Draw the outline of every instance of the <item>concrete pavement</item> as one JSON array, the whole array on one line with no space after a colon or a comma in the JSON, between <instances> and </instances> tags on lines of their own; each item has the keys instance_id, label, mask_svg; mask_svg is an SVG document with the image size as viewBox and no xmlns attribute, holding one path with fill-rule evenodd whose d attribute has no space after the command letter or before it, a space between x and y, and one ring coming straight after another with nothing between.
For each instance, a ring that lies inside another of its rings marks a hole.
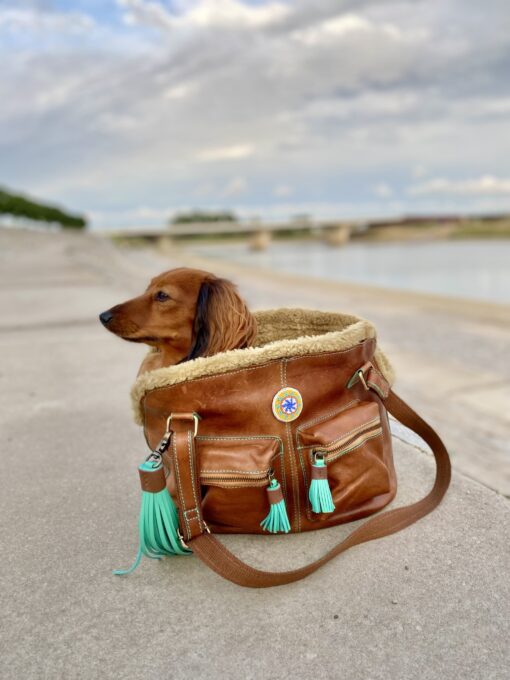
<instances>
[{"instance_id":1,"label":"concrete pavement","mask_svg":"<svg viewBox=\"0 0 510 680\"><path fill-rule=\"evenodd\" d=\"M222 580L192 557L147 561L130 578L113 578L111 569L128 565L136 550L136 521L140 493L136 467L146 452L142 433L131 421L128 392L144 348L125 343L104 332L95 319L98 312L136 292L159 261L147 252L129 258L109 245L81 235L16 234L0 232L0 342L2 354L0 377L2 562L0 581L2 614L0 622L1 678L129 679L162 678L349 678L353 680L457 679L500 680L507 677L510 609L508 500L460 474L455 474L450 492L438 510L400 534L354 548L302 582L281 588L258 591L242 589ZM226 544L255 566L277 569L292 568L315 558L352 529L351 525L297 536L277 537L223 536ZM432 458L411 444L396 440L394 450L400 489L394 507L423 496L433 477ZM262 288L253 286L250 295L260 298ZM279 304L272 290L272 304Z\"/></svg>"}]
</instances>

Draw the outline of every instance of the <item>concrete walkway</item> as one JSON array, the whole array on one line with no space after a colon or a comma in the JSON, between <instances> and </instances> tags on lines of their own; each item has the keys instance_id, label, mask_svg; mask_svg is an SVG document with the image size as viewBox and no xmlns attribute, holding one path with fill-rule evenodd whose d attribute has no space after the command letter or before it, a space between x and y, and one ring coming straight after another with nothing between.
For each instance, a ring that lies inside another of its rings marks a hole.
<instances>
[{"instance_id":1,"label":"concrete walkway","mask_svg":"<svg viewBox=\"0 0 510 680\"><path fill-rule=\"evenodd\" d=\"M128 257L108 245L80 235L18 234L0 231L0 420L2 433L0 510L2 545L0 642L2 679L60 678L71 679L219 678L223 679L346 678L350 680L504 679L508 677L510 604L508 500L458 473L443 504L431 515L400 534L354 548L303 582L276 589L258 591L242 589L222 580L192 557L145 562L131 578L113 578L111 569L128 565L136 550L136 520L140 495L136 467L146 452L142 433L131 421L128 391L144 349L112 338L96 322L96 313L140 290L150 273L157 273L159 261L148 253ZM277 569L292 568L315 558L352 529L352 525L304 535L283 537L225 536L224 543L255 566ZM431 456L397 439L394 448L400 487L394 507L422 497L434 477ZM261 305L286 303L281 285ZM262 285L251 287L248 275L242 282L250 296L261 298ZM323 303L310 289L308 307Z\"/></svg>"}]
</instances>

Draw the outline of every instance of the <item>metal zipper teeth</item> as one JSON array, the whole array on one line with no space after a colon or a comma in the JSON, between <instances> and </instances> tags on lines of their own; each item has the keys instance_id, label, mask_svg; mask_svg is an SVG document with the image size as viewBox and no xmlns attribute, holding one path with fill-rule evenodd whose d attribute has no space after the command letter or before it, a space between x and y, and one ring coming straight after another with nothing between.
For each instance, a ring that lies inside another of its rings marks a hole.
<instances>
[{"instance_id":1,"label":"metal zipper teeth","mask_svg":"<svg viewBox=\"0 0 510 680\"><path fill-rule=\"evenodd\" d=\"M241 486L248 487L262 487L267 485L269 478L269 469L267 472L254 474L247 473L242 475L242 473L229 475L200 474L200 481L204 484L213 483L219 486L233 486L237 487Z\"/></svg>"},{"instance_id":2,"label":"metal zipper teeth","mask_svg":"<svg viewBox=\"0 0 510 680\"><path fill-rule=\"evenodd\" d=\"M325 453L325 460L326 464L333 462L340 457L358 448L368 441L381 435L383 431L381 426L376 429L376 430L359 433L348 445L336 450L330 451L326 449L316 449L314 453Z\"/></svg>"}]
</instances>

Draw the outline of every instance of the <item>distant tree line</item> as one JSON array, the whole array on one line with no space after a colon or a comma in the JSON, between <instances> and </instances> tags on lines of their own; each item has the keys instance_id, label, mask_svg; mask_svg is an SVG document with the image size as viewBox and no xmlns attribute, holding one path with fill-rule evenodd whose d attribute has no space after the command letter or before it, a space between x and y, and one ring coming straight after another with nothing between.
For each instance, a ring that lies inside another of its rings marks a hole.
<instances>
[{"instance_id":1,"label":"distant tree line","mask_svg":"<svg viewBox=\"0 0 510 680\"><path fill-rule=\"evenodd\" d=\"M49 223L56 223L66 228L83 229L86 225L86 221L83 216L70 214L56 207L39 203L29 199L21 195L17 195L0 188L0 215L4 214L8 214L18 218L22 218Z\"/></svg>"},{"instance_id":2,"label":"distant tree line","mask_svg":"<svg viewBox=\"0 0 510 680\"><path fill-rule=\"evenodd\" d=\"M234 222L238 220L237 216L233 212L227 211L221 211L217 212L211 211L207 211L193 210L193 211L178 213L171 219L171 224L183 224L207 222Z\"/></svg>"}]
</instances>

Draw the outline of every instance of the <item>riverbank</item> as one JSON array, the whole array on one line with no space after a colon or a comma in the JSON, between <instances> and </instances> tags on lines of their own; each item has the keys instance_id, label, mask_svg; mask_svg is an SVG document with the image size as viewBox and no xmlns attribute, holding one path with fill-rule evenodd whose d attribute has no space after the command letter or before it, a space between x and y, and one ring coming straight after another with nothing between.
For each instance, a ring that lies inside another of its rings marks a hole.
<instances>
[{"instance_id":1,"label":"riverbank","mask_svg":"<svg viewBox=\"0 0 510 680\"><path fill-rule=\"evenodd\" d=\"M363 222L335 221L316 222L307 217L292 222L280 224L282 228L278 229L257 220L253 229L270 235L274 242L294 242L323 240L331 245L341 246L348 241L366 243L392 243L423 242L457 240L474 240L510 239L510 216L495 216L491 217L457 217L437 219L431 218L409 218L386 221ZM168 236L181 245L188 246L192 244L246 243L246 230L250 225L247 221L238 222L235 230L230 229L237 224L233 222L223 222L224 231L217 225L213 232L208 234L204 228L195 233L196 224L189 222L189 231L180 229L178 234L172 233L172 225L169 225ZM144 244L144 230L140 229L134 232L134 236L127 231L110 232L110 236L120 246L131 244L137 246ZM109 235L96 230L96 234ZM155 231L148 228L148 233ZM215 226L212 220L211 227Z\"/></svg>"},{"instance_id":2,"label":"riverbank","mask_svg":"<svg viewBox=\"0 0 510 680\"><path fill-rule=\"evenodd\" d=\"M397 291L445 296L460 300L492 302L510 305L510 240L474 240L470 241L436 241L395 243L351 242L338 249L319 242L273 242L265 250L254 252L245 244L200 245L191 243L185 251L213 260L223 260L244 266L261 268L270 272L304 275L318 279L345 284L356 284Z\"/></svg>"},{"instance_id":3,"label":"riverbank","mask_svg":"<svg viewBox=\"0 0 510 680\"><path fill-rule=\"evenodd\" d=\"M398 222L381 225L376 224L358 237L364 240L382 242L398 242L431 240L466 239L490 239L497 238L506 239L510 238L510 217L495 217L493 218L463 218L450 221L446 219L440 222L431 220L426 222L414 222L407 219L404 224Z\"/></svg>"}]
</instances>

